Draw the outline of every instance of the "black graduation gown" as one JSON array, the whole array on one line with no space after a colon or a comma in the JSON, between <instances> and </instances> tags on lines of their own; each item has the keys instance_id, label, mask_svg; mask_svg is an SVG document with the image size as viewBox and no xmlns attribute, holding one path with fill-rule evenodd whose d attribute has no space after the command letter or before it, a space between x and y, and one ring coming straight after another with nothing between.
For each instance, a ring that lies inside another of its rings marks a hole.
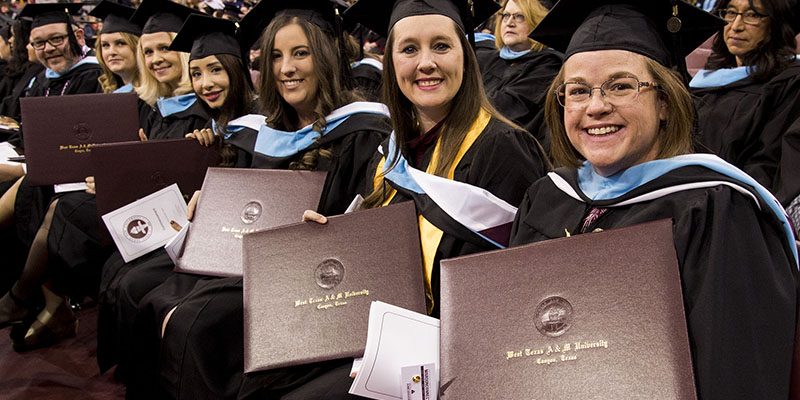
<instances>
[{"instance_id":1,"label":"black graduation gown","mask_svg":"<svg viewBox=\"0 0 800 400\"><path fill-rule=\"evenodd\" d=\"M691 88L697 113L698 129L697 139L699 144L697 151L714 153L734 165L742 169L771 191L776 192L775 179L781 159L781 153L784 136L789 128L800 116L800 60L795 60L790 66L767 82L757 82L751 76L721 87L709 88ZM781 200L785 206L792 200L782 196Z\"/></svg>"},{"instance_id":2,"label":"black graduation gown","mask_svg":"<svg viewBox=\"0 0 800 400\"><path fill-rule=\"evenodd\" d=\"M673 236L680 270L688 329L699 399L787 399L796 319L796 284L797 270L786 236L777 219L762 200L761 212L752 199L727 186L681 191L642 203L610 208L585 230L617 228L667 218L673 219ZM737 181L703 167L688 166L676 169L615 199L604 201L590 201L579 189L576 170L562 169L556 170L585 201L578 201L556 188L550 178L539 179L528 191L518 212L512 232L512 246L566 236L565 229L573 234L580 233L583 220L591 207L602 207L666 187L698 181Z\"/></svg>"},{"instance_id":3,"label":"black graduation gown","mask_svg":"<svg viewBox=\"0 0 800 400\"><path fill-rule=\"evenodd\" d=\"M218 343L213 347L238 346L239 351L226 362L197 362L188 367L182 364L183 357L211 357L220 355L202 354L204 346L186 348L193 354L171 353L175 346L184 346L183 340L199 337L192 331L201 325L193 319L206 308L205 303L211 301L208 294L225 293L229 295L222 303L233 319L238 315L238 327L225 326L240 331L242 322L241 278L216 278L172 273L172 261L156 255L146 266L140 265L118 281L118 314L122 323L128 323L128 328L136 333L132 344L124 338L120 341L120 367L125 363L131 365L129 395L133 397L148 397L156 389L157 371L155 361L160 339L152 334L170 309L181 301L180 312L176 312L170 322L170 330L181 330L181 335L165 337L162 343L162 369L169 371L184 367L188 372L180 375L164 373L176 379L166 379L168 392L172 395L197 390L197 394L219 393L220 397L233 396L239 391L230 389L230 382L242 383L242 336L227 331L220 338L225 338L225 343ZM310 150L319 147L332 147L333 159L320 158L316 170L329 170L324 186L318 210L329 215L343 212L356 194L363 191L365 183L352 177L367 177L366 168L372 153L392 128L384 117L372 114L358 114L351 117L319 140ZM255 168L286 169L302 155L278 158L255 154L250 166ZM204 376L213 365L215 370L212 381L189 385L180 383L187 376L202 371ZM255 139L244 139L233 135L236 145L246 143L251 154ZM209 324L216 324L217 320L215 314ZM125 350L133 348L132 354L125 355ZM186 317L192 322L181 323ZM128 321L135 321L132 329ZM127 328L117 327L121 332Z\"/></svg>"},{"instance_id":4,"label":"black graduation gown","mask_svg":"<svg viewBox=\"0 0 800 400\"><path fill-rule=\"evenodd\" d=\"M27 64L25 72L16 80L13 88L7 96L3 98L2 102L0 105L0 115L8 116L19 122L21 119L21 114L19 102L19 98L25 97L29 89L29 85L32 79L36 77L44 71L44 66L37 62L29 62Z\"/></svg>"},{"instance_id":5,"label":"black graduation gown","mask_svg":"<svg viewBox=\"0 0 800 400\"><path fill-rule=\"evenodd\" d=\"M549 149L550 137L545 135L546 130L541 129L544 124L543 115L545 93L560 70L563 60L563 55L556 51L549 49L537 52L532 51L514 60L506 60L500 57L499 52L492 41L481 41L476 44L476 53L483 80L484 89L492 105L502 114L536 136L545 149Z\"/></svg>"},{"instance_id":6,"label":"black graduation gown","mask_svg":"<svg viewBox=\"0 0 800 400\"><path fill-rule=\"evenodd\" d=\"M46 69L37 75L32 87L26 91L26 97L71 95L79 94L102 93L102 88L97 78L102 75L102 70L98 64L90 63L86 63L76 67L57 78L45 78ZM8 141L18 147L23 147L24 143L22 138L24 126L23 125L17 135L13 135Z\"/></svg>"},{"instance_id":7,"label":"black graduation gown","mask_svg":"<svg viewBox=\"0 0 800 400\"><path fill-rule=\"evenodd\" d=\"M133 317L136 311L135 307L118 308L120 304L137 304L148 291L172 275L173 263L164 249L158 249L126 264L119 251L114 251L107 259L101 270L99 290L98 345L97 358L102 373L118 363L122 366L117 369L117 376L121 379L125 378L125 368L131 353L123 350L126 344L130 342L129 335ZM234 168L248 168L252 163L254 146L258 131L245 128L224 141L235 146L237 154ZM120 283L134 267L139 274L128 278L132 283ZM180 274L190 279L198 275ZM126 291L119 291L120 287L126 287ZM119 296L124 296L125 300L120 301ZM211 126L210 121L206 127Z\"/></svg>"},{"instance_id":8,"label":"black graduation gown","mask_svg":"<svg viewBox=\"0 0 800 400\"><path fill-rule=\"evenodd\" d=\"M515 206L521 202L526 188L534 181L546 173L547 164L538 144L527 132L513 128L493 118L456 166L453 175L454 180L486 189L496 196ZM389 204L413 200L419 213L444 232L435 255L431 284L434 300L433 316L438 317L439 279L439 262L444 259L497 249L498 248L470 233L466 228L441 215L442 211L425 196L418 196L387 181L397 192ZM324 399L328 400L354 398L347 393L353 381L348 377L352 362L350 358L335 368L298 387L281 398L285 400L306 399ZM417 169L424 170L430 162L434 149L433 145L426 153ZM370 171L376 171L381 156L377 154ZM388 154L388 141L382 145L384 154Z\"/></svg>"},{"instance_id":9,"label":"black graduation gown","mask_svg":"<svg viewBox=\"0 0 800 400\"><path fill-rule=\"evenodd\" d=\"M165 139L175 139L184 138L187 133L191 133L196 129L201 129L207 126L210 117L204 110L200 104L200 100L197 100L190 106L184 110L164 117L158 109L154 108L142 128L144 132L150 140ZM140 110L140 117L142 115Z\"/></svg>"}]
</instances>

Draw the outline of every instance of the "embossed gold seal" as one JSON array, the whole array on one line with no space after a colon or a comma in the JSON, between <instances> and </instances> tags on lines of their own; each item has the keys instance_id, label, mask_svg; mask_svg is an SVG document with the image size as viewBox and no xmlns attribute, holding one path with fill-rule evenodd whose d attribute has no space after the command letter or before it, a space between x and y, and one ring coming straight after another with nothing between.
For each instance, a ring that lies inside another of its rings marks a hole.
<instances>
[{"instance_id":1,"label":"embossed gold seal","mask_svg":"<svg viewBox=\"0 0 800 400\"><path fill-rule=\"evenodd\" d=\"M545 298L537 307L535 313L535 325L538 331L542 334L549 337L559 337L572 327L573 309L571 305L566 299L556 296Z\"/></svg>"},{"instance_id":2,"label":"embossed gold seal","mask_svg":"<svg viewBox=\"0 0 800 400\"><path fill-rule=\"evenodd\" d=\"M255 201L251 201L245 205L241 213L241 220L246 224L251 224L255 222L259 219L262 214L263 208L259 202Z\"/></svg>"},{"instance_id":3,"label":"embossed gold seal","mask_svg":"<svg viewBox=\"0 0 800 400\"><path fill-rule=\"evenodd\" d=\"M323 261L315 268L315 278L317 285L324 289L331 289L341 283L344 277L345 269L343 264L337 259L330 258Z\"/></svg>"}]
</instances>

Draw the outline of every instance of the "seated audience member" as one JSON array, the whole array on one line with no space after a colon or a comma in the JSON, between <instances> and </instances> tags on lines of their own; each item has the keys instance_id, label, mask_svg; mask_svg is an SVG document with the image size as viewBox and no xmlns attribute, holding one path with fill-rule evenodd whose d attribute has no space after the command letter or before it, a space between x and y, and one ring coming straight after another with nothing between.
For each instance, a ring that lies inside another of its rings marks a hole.
<instances>
[{"instance_id":1,"label":"seated audience member","mask_svg":"<svg viewBox=\"0 0 800 400\"><path fill-rule=\"evenodd\" d=\"M497 17L494 29L494 36L484 35L487 40L478 43L476 51L486 94L493 106L502 114L533 134L545 147L549 149L549 139L543 128L543 103L545 91L556 75L562 63L562 54L530 39L528 35L548 11L538 0L506 0Z\"/></svg>"},{"instance_id":2,"label":"seated audience member","mask_svg":"<svg viewBox=\"0 0 800 400\"><path fill-rule=\"evenodd\" d=\"M799 164L787 165L796 149L786 148L785 138L790 127L800 117L800 60L796 60L796 35L798 31L796 12L787 0L723 0L716 3L715 12L727 22L713 40L712 51L704 70L700 70L690 82L690 90L694 98L697 111L698 141L697 151L713 153L748 173L761 184L778 194L779 199L786 207L800 192L800 182L793 173ZM784 160L782 154L783 150L790 152Z\"/></svg>"}]
</instances>

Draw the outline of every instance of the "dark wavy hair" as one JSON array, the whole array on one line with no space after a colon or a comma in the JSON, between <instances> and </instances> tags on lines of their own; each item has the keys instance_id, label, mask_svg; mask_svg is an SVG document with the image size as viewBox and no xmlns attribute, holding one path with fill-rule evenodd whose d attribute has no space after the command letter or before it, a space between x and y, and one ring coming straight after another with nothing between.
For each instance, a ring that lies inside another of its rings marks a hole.
<instances>
[{"instance_id":1,"label":"dark wavy hair","mask_svg":"<svg viewBox=\"0 0 800 400\"><path fill-rule=\"evenodd\" d=\"M757 8L754 4L754 0L748 0L750 7L760 13L769 17L769 23L767 37L757 48L750 52L741 56L743 65L755 67L752 76L759 81L768 80L783 71L794 59L797 45L795 37L795 30L792 24L796 17L794 9L788 4L787 0L761 0L762 8ZM705 69L714 70L737 67L736 57L728 49L724 39L724 27L718 31L713 40L712 53L706 63ZM721 0L715 5L714 13L727 8L731 0Z\"/></svg>"}]
</instances>

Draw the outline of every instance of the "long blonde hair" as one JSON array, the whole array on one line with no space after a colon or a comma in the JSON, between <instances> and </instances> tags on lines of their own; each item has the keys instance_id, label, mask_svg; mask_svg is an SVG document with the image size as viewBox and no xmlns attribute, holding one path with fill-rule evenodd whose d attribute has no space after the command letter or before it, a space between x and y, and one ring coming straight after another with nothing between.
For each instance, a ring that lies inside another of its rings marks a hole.
<instances>
[{"instance_id":1,"label":"long blonde hair","mask_svg":"<svg viewBox=\"0 0 800 400\"><path fill-rule=\"evenodd\" d=\"M538 0L513 0L521 10L530 29L533 30L548 12L547 8L542 5ZM494 34L495 38L495 45L498 50L503 48L505 44L502 39L502 19L501 15L505 10L506 6L510 0L504 0L495 20ZM530 50L538 52L544 50L547 46L530 39Z\"/></svg>"},{"instance_id":2,"label":"long blonde hair","mask_svg":"<svg viewBox=\"0 0 800 400\"><path fill-rule=\"evenodd\" d=\"M95 42L95 49L98 62L101 67L103 74L98 79L103 89L104 93L110 93L122 86L124 84L119 77L110 70L104 60L102 51L101 40L103 33L100 33ZM139 37L135 35L125 32L119 32L124 42L134 51L138 50ZM137 63L137 67L133 73L133 81L134 86L138 86L140 79L140 70Z\"/></svg>"},{"instance_id":3,"label":"long blonde hair","mask_svg":"<svg viewBox=\"0 0 800 400\"><path fill-rule=\"evenodd\" d=\"M180 63L182 70L180 82L175 90L170 90L169 85L159 82L149 71L146 65L142 47L140 41L136 51L137 64L139 71L148 71L140 74L140 81L138 85L134 85L134 89L141 99L153 107L159 97L171 97L193 92L188 66L189 58L189 53L178 52L180 59ZM177 34L172 32L166 32L173 40Z\"/></svg>"}]
</instances>

